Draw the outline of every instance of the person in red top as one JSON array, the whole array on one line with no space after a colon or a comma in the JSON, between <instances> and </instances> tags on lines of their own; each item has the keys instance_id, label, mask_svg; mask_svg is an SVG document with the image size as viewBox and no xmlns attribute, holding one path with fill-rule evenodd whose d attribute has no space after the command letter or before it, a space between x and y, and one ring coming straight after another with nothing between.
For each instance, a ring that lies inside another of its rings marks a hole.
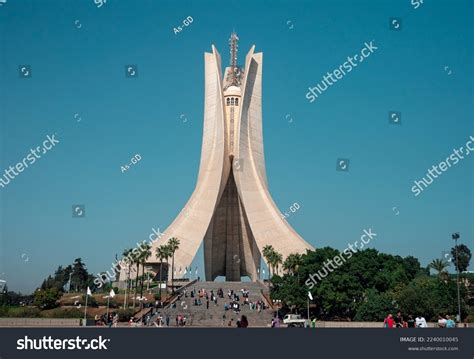
<instances>
[{"instance_id":1,"label":"person in red top","mask_svg":"<svg viewBox=\"0 0 474 359\"><path fill-rule=\"evenodd\" d=\"M394 320L392 314L388 314L384 321L384 328L393 328L394 326Z\"/></svg>"}]
</instances>

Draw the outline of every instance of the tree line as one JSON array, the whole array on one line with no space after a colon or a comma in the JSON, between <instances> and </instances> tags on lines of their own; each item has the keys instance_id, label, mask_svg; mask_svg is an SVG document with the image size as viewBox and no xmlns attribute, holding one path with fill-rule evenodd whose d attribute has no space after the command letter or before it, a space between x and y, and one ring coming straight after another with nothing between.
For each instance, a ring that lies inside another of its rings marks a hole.
<instances>
[{"instance_id":1,"label":"tree line","mask_svg":"<svg viewBox=\"0 0 474 359\"><path fill-rule=\"evenodd\" d=\"M461 273L467 270L471 256L469 248L464 245L458 245L458 258L454 247L448 260L445 258L433 260L427 267L422 267L418 259L412 256L403 257L381 253L374 249L366 249L355 252L344 264L333 271L311 288L304 283L322 268L325 262L341 254L337 249L326 247L310 251L305 254L290 254L285 260L270 246L266 246L262 252L271 273L271 298L283 304L282 312L298 312L305 314L309 303L312 315L324 320L380 321L384 319L388 313L396 313L399 309L405 314L422 315L431 320L436 319L439 314L457 314L457 292L456 277L448 274L446 270L452 262ZM469 293L469 285L474 286L474 274L464 273L461 276L461 316L465 319L469 312L469 308L474 309L473 295ZM436 275L430 275L430 269L437 271ZM279 274L279 265L282 265L283 273ZM309 291L313 299L309 300Z\"/></svg>"}]
</instances>

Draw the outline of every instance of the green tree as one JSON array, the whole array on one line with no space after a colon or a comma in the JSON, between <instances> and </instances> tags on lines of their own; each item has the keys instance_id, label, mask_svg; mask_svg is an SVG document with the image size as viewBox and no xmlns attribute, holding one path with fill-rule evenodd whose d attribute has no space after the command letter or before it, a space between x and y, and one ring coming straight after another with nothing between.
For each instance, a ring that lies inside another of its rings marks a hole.
<instances>
[{"instance_id":1,"label":"green tree","mask_svg":"<svg viewBox=\"0 0 474 359\"><path fill-rule=\"evenodd\" d=\"M457 250L459 258L457 258L456 251L456 246L451 249L451 253L455 267L459 272L463 272L466 271L469 266L470 260L472 256L470 249L466 246L466 245L462 244L457 246Z\"/></svg>"},{"instance_id":2,"label":"green tree","mask_svg":"<svg viewBox=\"0 0 474 359\"><path fill-rule=\"evenodd\" d=\"M339 251L329 247L323 247L303 254L297 270L299 275L306 285L299 285L289 268L293 267L291 259L285 260L284 267L287 271L281 276L274 276L271 280L271 298L281 300L283 304L282 311L298 311L304 315L306 308L308 289L312 293L316 307L313 311L319 318L329 320L381 320L389 313L399 309L405 314L423 314L428 320L433 319L439 314L457 314L456 280L441 281L429 275L416 258L409 256L404 258L400 256L381 253L373 249ZM468 291L462 285L461 290L461 310L463 318L467 313ZM266 247L265 252L270 268L275 266L271 247Z\"/></svg>"},{"instance_id":3,"label":"green tree","mask_svg":"<svg viewBox=\"0 0 474 359\"><path fill-rule=\"evenodd\" d=\"M294 276L297 270L297 269L302 262L301 257L301 255L296 253L297 254L290 254L283 263L283 269L288 272L292 275Z\"/></svg>"},{"instance_id":4,"label":"green tree","mask_svg":"<svg viewBox=\"0 0 474 359\"><path fill-rule=\"evenodd\" d=\"M293 276L285 275L281 277L279 276L273 276L271 280L272 284L271 297L272 300L281 300L283 305L283 313L286 311L298 311L299 309L306 308L307 299L307 288L298 284Z\"/></svg>"},{"instance_id":5,"label":"green tree","mask_svg":"<svg viewBox=\"0 0 474 359\"><path fill-rule=\"evenodd\" d=\"M166 245L162 245L156 248L156 250L155 255L158 260L159 258L160 263L159 276L159 297L161 300L161 285L162 279L163 265L163 261L168 258L169 258L169 250Z\"/></svg>"},{"instance_id":6,"label":"green tree","mask_svg":"<svg viewBox=\"0 0 474 359\"><path fill-rule=\"evenodd\" d=\"M84 290L87 284L89 278L89 274L84 263L83 263L81 258L76 258L72 266L72 276L71 280L74 285L76 291L80 291Z\"/></svg>"},{"instance_id":7,"label":"green tree","mask_svg":"<svg viewBox=\"0 0 474 359\"><path fill-rule=\"evenodd\" d=\"M282 254L279 253L275 251L272 253L271 260L270 258L272 265L273 269L273 273L278 275L279 271L279 265L282 264L283 258Z\"/></svg>"},{"instance_id":8,"label":"green tree","mask_svg":"<svg viewBox=\"0 0 474 359\"><path fill-rule=\"evenodd\" d=\"M137 293L138 293L139 273L139 268L141 261L140 255L140 251L136 248L135 247L132 251L131 260L132 258L132 263L136 265L136 275L134 287L133 307L134 308L135 308Z\"/></svg>"},{"instance_id":9,"label":"green tree","mask_svg":"<svg viewBox=\"0 0 474 359\"><path fill-rule=\"evenodd\" d=\"M434 259L429 265L428 263L428 268L430 268L436 271L438 275L438 277L443 278L441 277L446 277L447 271L446 273L446 268L450 267L449 266L449 263L443 259Z\"/></svg>"},{"instance_id":10,"label":"green tree","mask_svg":"<svg viewBox=\"0 0 474 359\"><path fill-rule=\"evenodd\" d=\"M435 320L439 314L453 314L457 313L457 289L455 281L440 281L436 278L424 276L425 277L417 277L399 292L396 294L395 299L402 312L415 315L422 314L428 320ZM461 311L463 316L467 313L466 302L466 293L465 288L461 288Z\"/></svg>"},{"instance_id":11,"label":"green tree","mask_svg":"<svg viewBox=\"0 0 474 359\"><path fill-rule=\"evenodd\" d=\"M180 249L179 248L180 242L176 237L173 237L168 240L168 244L169 250L172 254L171 256L172 260L172 272L171 281L172 291L174 294L174 259L176 250Z\"/></svg>"},{"instance_id":12,"label":"green tree","mask_svg":"<svg viewBox=\"0 0 474 359\"><path fill-rule=\"evenodd\" d=\"M126 290L130 293L131 286L130 283L130 272L132 263L131 262L127 260L127 267ZM125 258L131 258L128 256L131 256L132 250L131 248L127 248L123 250L122 256ZM126 298L125 308L128 308L128 298Z\"/></svg>"},{"instance_id":13,"label":"green tree","mask_svg":"<svg viewBox=\"0 0 474 359\"><path fill-rule=\"evenodd\" d=\"M262 254L266 261L268 269L268 278L270 278L272 273L272 262L275 251L272 245L267 245L263 247Z\"/></svg>"},{"instance_id":14,"label":"green tree","mask_svg":"<svg viewBox=\"0 0 474 359\"><path fill-rule=\"evenodd\" d=\"M417 275L428 275L421 267L420 263L418 259L412 256L408 256L404 258L403 259L402 264L404 268L408 278L410 280L414 279Z\"/></svg>"},{"instance_id":15,"label":"green tree","mask_svg":"<svg viewBox=\"0 0 474 359\"><path fill-rule=\"evenodd\" d=\"M394 305L392 297L387 293L379 293L373 289L369 289L366 293L362 302L358 305L354 319L356 321L382 321L390 313L394 314L397 310Z\"/></svg>"},{"instance_id":16,"label":"green tree","mask_svg":"<svg viewBox=\"0 0 474 359\"><path fill-rule=\"evenodd\" d=\"M142 266L142 270L141 287L140 297L142 298L143 296L144 282L146 276L145 275L145 265L147 260L151 255L151 245L147 243L146 243L141 253L140 254L140 262Z\"/></svg>"},{"instance_id":17,"label":"green tree","mask_svg":"<svg viewBox=\"0 0 474 359\"><path fill-rule=\"evenodd\" d=\"M35 292L34 297L34 304L40 308L41 309L48 309L55 308L57 305L57 301L61 296L61 292L56 288L48 288L50 289L42 290L40 289Z\"/></svg>"}]
</instances>

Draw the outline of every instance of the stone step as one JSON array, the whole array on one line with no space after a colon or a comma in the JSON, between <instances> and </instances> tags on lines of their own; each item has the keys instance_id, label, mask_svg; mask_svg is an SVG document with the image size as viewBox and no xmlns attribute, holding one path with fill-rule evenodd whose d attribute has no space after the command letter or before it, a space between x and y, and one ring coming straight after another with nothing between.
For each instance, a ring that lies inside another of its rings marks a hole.
<instances>
[{"instance_id":1,"label":"stone step","mask_svg":"<svg viewBox=\"0 0 474 359\"><path fill-rule=\"evenodd\" d=\"M273 315L273 311L269 309L259 311L250 309L249 305L243 305L244 299L241 293L241 289L245 289L249 291L249 302L255 302L261 300L265 301L262 295L262 291L268 294L268 288L263 284L256 282L198 282L188 288L188 293L187 297L182 296L180 300L176 302L176 308L168 308L160 310L160 313L152 318L153 321L161 314L163 317L170 316L170 326L176 326L176 316L180 314L187 317L187 326L210 327L227 327L230 320L233 319L232 326L236 326L236 322L243 314L247 317L250 327L266 327L270 325ZM206 298L200 298L203 304L199 306L193 305L194 299L189 294L193 288L197 292L204 288L209 294L213 289L215 296L220 287L224 292L224 298L219 298L217 307L211 300L209 304L209 309L206 308ZM224 303L230 303L227 293L229 289L233 289L236 294L240 297L240 312L235 314L232 310L224 311ZM225 315L225 320L222 316Z\"/></svg>"}]
</instances>

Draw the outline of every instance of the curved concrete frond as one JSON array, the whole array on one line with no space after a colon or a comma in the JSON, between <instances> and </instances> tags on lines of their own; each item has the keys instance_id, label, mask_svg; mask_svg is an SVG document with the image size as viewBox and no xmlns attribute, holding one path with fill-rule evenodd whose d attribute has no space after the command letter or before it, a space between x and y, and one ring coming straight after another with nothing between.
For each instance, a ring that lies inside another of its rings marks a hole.
<instances>
[{"instance_id":1,"label":"curved concrete frond","mask_svg":"<svg viewBox=\"0 0 474 359\"><path fill-rule=\"evenodd\" d=\"M243 91L244 95L238 134L238 156L245 164L240 172L234 170L237 186L241 200L246 212L250 227L260 252L265 245L272 245L276 251L282 254L284 258L292 253L305 253L307 249L314 249L311 245L304 241L281 215L268 190L263 149L262 118L262 53L254 54L252 48L247 56Z\"/></svg>"},{"instance_id":2,"label":"curved concrete frond","mask_svg":"<svg viewBox=\"0 0 474 359\"><path fill-rule=\"evenodd\" d=\"M155 241L152 250L152 256L148 263L159 262L154 253L157 247L166 243L169 238L175 237L179 239L180 245L175 254L175 269L184 268L190 265L198 249L202 242L210 223L220 195L222 194L226 178L229 172L230 164L224 162L225 153L224 120L222 92L222 85L220 56L213 46L213 54L205 53L205 96L204 117L203 138L200 167L196 188L188 201L180 213L172 223L164 232L160 240Z\"/></svg>"},{"instance_id":3,"label":"curved concrete frond","mask_svg":"<svg viewBox=\"0 0 474 359\"><path fill-rule=\"evenodd\" d=\"M313 247L303 240L281 215L269 192L265 167L262 125L262 53L254 53L254 45L247 55L244 69L237 67L234 62L224 72L224 80L221 71L221 60L216 48L212 45L212 53L205 53L205 96L203 138L199 173L195 190L181 212L166 230L161 238L153 243L152 256L147 262L154 265L160 260L155 257L156 247L166 243L170 237L177 237L181 243L175 254L175 269L177 278L183 277L184 271L191 263L200 245L204 244L205 273L207 280L213 280L219 276L225 276L228 281L240 281L242 276L248 276L253 280L257 280L260 268L261 253L265 245L270 245L285 258L292 253L303 253Z\"/></svg>"}]
</instances>

